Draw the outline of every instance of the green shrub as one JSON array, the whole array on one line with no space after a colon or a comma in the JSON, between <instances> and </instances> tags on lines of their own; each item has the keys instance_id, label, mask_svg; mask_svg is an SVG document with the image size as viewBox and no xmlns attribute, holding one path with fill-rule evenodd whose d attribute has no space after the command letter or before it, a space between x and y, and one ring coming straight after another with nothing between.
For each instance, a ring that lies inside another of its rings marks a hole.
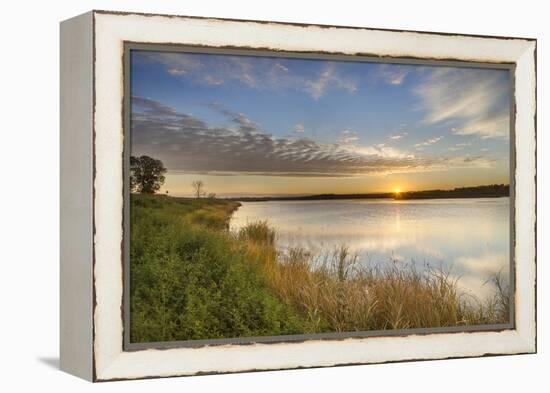
<instances>
[{"instance_id":1,"label":"green shrub","mask_svg":"<svg viewBox=\"0 0 550 393\"><path fill-rule=\"evenodd\" d=\"M233 236L227 231L229 218L239 203L214 199L189 199L150 195L131 195L130 301L131 305L130 333L132 342L149 342L313 333L435 327L504 323L508 321L510 309L509 290L498 275L491 280L496 288L495 296L483 302L459 293L456 279L442 271L419 272L409 265L394 264L384 268L369 268L358 263L356 257L344 246L320 256L299 248L278 252L275 246L276 232L264 221L250 223Z\"/></svg>"},{"instance_id":2,"label":"green shrub","mask_svg":"<svg viewBox=\"0 0 550 393\"><path fill-rule=\"evenodd\" d=\"M235 244L235 239L219 229L226 226L228 206L232 202L184 200L155 196L132 195L131 204L130 298L131 308L130 332L132 342L149 342L290 334L300 333L301 329L301 320L291 307L269 291L262 277L248 261L246 252Z\"/></svg>"}]
</instances>

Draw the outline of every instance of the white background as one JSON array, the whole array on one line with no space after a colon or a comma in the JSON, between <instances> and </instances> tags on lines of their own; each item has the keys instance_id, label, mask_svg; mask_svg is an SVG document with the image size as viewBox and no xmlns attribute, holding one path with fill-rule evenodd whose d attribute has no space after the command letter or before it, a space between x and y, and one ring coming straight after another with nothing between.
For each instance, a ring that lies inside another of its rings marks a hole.
<instances>
[{"instance_id":1,"label":"white background","mask_svg":"<svg viewBox=\"0 0 550 393\"><path fill-rule=\"evenodd\" d=\"M307 392L361 391L454 392L489 392L547 391L550 385L550 342L545 334L548 329L548 294L545 263L548 253L548 208L542 196L550 192L546 169L550 164L546 151L549 144L544 122L548 109L548 79L544 71L550 66L548 12L541 1L426 1L422 0L384 1L265 1L226 0L144 1L17 1L4 2L0 12L1 46L0 53L0 224L0 391L46 390L77 391L172 391ZM312 23L493 35L538 37L538 311L539 355L530 355L302 370L91 384L58 371L59 179L58 88L59 22L92 9L100 9Z\"/></svg>"}]
</instances>

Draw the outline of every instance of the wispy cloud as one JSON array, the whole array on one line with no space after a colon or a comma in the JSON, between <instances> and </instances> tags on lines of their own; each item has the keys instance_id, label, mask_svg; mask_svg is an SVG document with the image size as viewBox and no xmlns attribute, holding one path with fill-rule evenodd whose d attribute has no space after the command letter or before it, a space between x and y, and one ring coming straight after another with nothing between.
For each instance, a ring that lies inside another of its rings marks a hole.
<instances>
[{"instance_id":1,"label":"wispy cloud","mask_svg":"<svg viewBox=\"0 0 550 393\"><path fill-rule=\"evenodd\" d=\"M299 133L303 133L305 132L305 128L304 125L300 124L295 124L293 130L294 128L294 132Z\"/></svg>"},{"instance_id":2,"label":"wispy cloud","mask_svg":"<svg viewBox=\"0 0 550 393\"><path fill-rule=\"evenodd\" d=\"M402 65L394 64L380 64L378 66L376 76L382 79L386 83L390 85L397 86L401 85L405 80L411 69L411 66Z\"/></svg>"},{"instance_id":3,"label":"wispy cloud","mask_svg":"<svg viewBox=\"0 0 550 393\"><path fill-rule=\"evenodd\" d=\"M147 154L161 159L172 172L224 174L260 174L278 176L349 176L448 169L450 167L489 167L493 162L481 156L435 157L419 157L382 144L371 146L359 146L352 130L344 130L341 135L348 137L347 143L321 143L308 138L278 138L262 130L259 125L242 113L235 112L218 104L212 104L211 108L226 116L233 126L225 127L211 126L201 119L178 111L157 101L141 97L132 97L132 154Z\"/></svg>"},{"instance_id":4,"label":"wispy cloud","mask_svg":"<svg viewBox=\"0 0 550 393\"><path fill-rule=\"evenodd\" d=\"M337 88L342 89L350 93L353 93L357 91L357 86L355 82L347 78L342 76L336 71L336 66L332 63L327 63L316 80L305 80L305 87L307 92L316 100L320 99L324 94L326 90L329 86L333 86Z\"/></svg>"},{"instance_id":5,"label":"wispy cloud","mask_svg":"<svg viewBox=\"0 0 550 393\"><path fill-rule=\"evenodd\" d=\"M322 68L316 72L314 68L308 68L306 73L303 68L299 71L295 71L292 66L292 60L281 60L265 57L258 57L252 58L245 56L214 56L180 53L138 52L135 56L134 61L141 62L157 63L163 65L167 74L179 78L188 78L194 82L209 85L223 85L230 82L240 83L252 89L276 91L286 89L298 91L308 94L312 99L319 100L331 89L345 91L351 94L358 90L358 83L348 75L339 72L335 62L321 61Z\"/></svg>"},{"instance_id":6,"label":"wispy cloud","mask_svg":"<svg viewBox=\"0 0 550 393\"><path fill-rule=\"evenodd\" d=\"M363 146L355 146L349 149L359 154L368 155L374 155L387 158L412 159L417 159L414 154L410 154L410 153L385 144L375 144L377 145Z\"/></svg>"},{"instance_id":7,"label":"wispy cloud","mask_svg":"<svg viewBox=\"0 0 550 393\"><path fill-rule=\"evenodd\" d=\"M417 150L421 150L426 147L436 143L443 139L445 137L441 136L437 136L426 140L422 142L418 143L414 145Z\"/></svg>"},{"instance_id":8,"label":"wispy cloud","mask_svg":"<svg viewBox=\"0 0 550 393\"><path fill-rule=\"evenodd\" d=\"M173 76L181 76L187 74L187 72L185 69L179 68L168 68L167 70L168 74L172 75Z\"/></svg>"},{"instance_id":9,"label":"wispy cloud","mask_svg":"<svg viewBox=\"0 0 550 393\"><path fill-rule=\"evenodd\" d=\"M422 100L421 108L427 112L424 121L429 124L448 122L454 124L453 132L460 135L477 135L483 138L507 138L509 134L509 107L508 103L509 81L505 71L486 70L482 69L434 68L423 82L413 90Z\"/></svg>"},{"instance_id":10,"label":"wispy cloud","mask_svg":"<svg viewBox=\"0 0 550 393\"><path fill-rule=\"evenodd\" d=\"M273 66L276 68L282 71L287 72L290 70L285 66L279 63L277 63Z\"/></svg>"},{"instance_id":11,"label":"wispy cloud","mask_svg":"<svg viewBox=\"0 0 550 393\"><path fill-rule=\"evenodd\" d=\"M337 143L345 145L351 144L359 140L358 133L355 131L345 129L347 130L343 130L340 132L340 136Z\"/></svg>"},{"instance_id":12,"label":"wispy cloud","mask_svg":"<svg viewBox=\"0 0 550 393\"><path fill-rule=\"evenodd\" d=\"M453 146L449 147L448 150L451 151L457 151L462 150L466 147L471 145L471 142L466 142L464 143L458 143Z\"/></svg>"},{"instance_id":13,"label":"wispy cloud","mask_svg":"<svg viewBox=\"0 0 550 393\"><path fill-rule=\"evenodd\" d=\"M508 111L504 111L500 113L491 113L485 116L480 117L467 122L463 126L456 129L455 133L459 135L478 135L483 139L495 137L509 138L510 120Z\"/></svg>"},{"instance_id":14,"label":"wispy cloud","mask_svg":"<svg viewBox=\"0 0 550 393\"><path fill-rule=\"evenodd\" d=\"M179 53L163 52L136 52L133 56L133 60L160 63L166 67L166 72L174 76L181 76L200 69L203 65L197 57L186 56Z\"/></svg>"},{"instance_id":15,"label":"wispy cloud","mask_svg":"<svg viewBox=\"0 0 550 393\"><path fill-rule=\"evenodd\" d=\"M403 133L391 135L389 138L389 140L394 141L400 140L401 139L408 135L408 133L407 132L403 132Z\"/></svg>"},{"instance_id":16,"label":"wispy cloud","mask_svg":"<svg viewBox=\"0 0 550 393\"><path fill-rule=\"evenodd\" d=\"M224 82L224 80L220 78L213 75L205 75L203 79L206 84L211 85L222 85Z\"/></svg>"}]
</instances>

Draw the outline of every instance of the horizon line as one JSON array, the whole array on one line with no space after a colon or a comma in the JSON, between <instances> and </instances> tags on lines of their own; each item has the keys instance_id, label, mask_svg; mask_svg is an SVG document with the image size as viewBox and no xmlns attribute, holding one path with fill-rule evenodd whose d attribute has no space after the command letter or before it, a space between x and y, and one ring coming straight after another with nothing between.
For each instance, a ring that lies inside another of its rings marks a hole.
<instances>
[{"instance_id":1,"label":"horizon line","mask_svg":"<svg viewBox=\"0 0 550 393\"><path fill-rule=\"evenodd\" d=\"M432 188L417 190L407 190L399 189L380 191L359 192L337 193L331 192L309 193L224 193L216 193L218 199L252 198L273 198L298 197L302 198L324 196L333 196L337 197L342 196L352 196L397 195L416 193L439 192L448 192L471 189L480 189L492 187L510 187L510 183L492 183L490 184L486 184L474 186L464 186L448 188ZM183 193L171 194L167 189L165 193L160 192L157 194L163 194L176 197L189 197L186 195L190 195L194 194L191 192L184 194Z\"/></svg>"}]
</instances>

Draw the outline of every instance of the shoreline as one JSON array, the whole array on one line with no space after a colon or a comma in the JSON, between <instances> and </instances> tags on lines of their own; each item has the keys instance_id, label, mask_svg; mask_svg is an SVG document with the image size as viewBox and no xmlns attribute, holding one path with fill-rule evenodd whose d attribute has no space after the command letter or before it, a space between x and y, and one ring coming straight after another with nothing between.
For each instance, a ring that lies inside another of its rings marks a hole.
<instances>
[{"instance_id":1,"label":"shoreline","mask_svg":"<svg viewBox=\"0 0 550 393\"><path fill-rule=\"evenodd\" d=\"M238 201L231 201L235 203L233 206L232 204L228 210L227 215L227 216L225 219L225 224L226 228L229 232L230 228L231 230L230 225L231 219L233 218L233 214L243 205Z\"/></svg>"},{"instance_id":2,"label":"shoreline","mask_svg":"<svg viewBox=\"0 0 550 393\"><path fill-rule=\"evenodd\" d=\"M215 199L191 199L168 197L161 195L131 195L132 219L129 268L134 281L130 289L131 324L130 331L133 342L169 341L350 331L365 331L408 328L456 326L496 323L507 320L509 299L506 291L496 291L492 298L469 301L459 294L457 285L442 269L427 275L406 265L392 265L382 271L374 267L360 266L355 256L345 245L325 252L322 265L317 266L307 249L294 248L287 253L280 253L274 244L278 233L264 221L250 223L231 235L224 229L231 216L241 206L240 202Z\"/></svg>"},{"instance_id":3,"label":"shoreline","mask_svg":"<svg viewBox=\"0 0 550 393\"><path fill-rule=\"evenodd\" d=\"M238 198L240 199L232 198L219 198L219 200L230 201L235 201L240 203L267 202L294 202L298 201L303 202L311 202L334 201L368 200L377 201L383 200L400 201L430 200L477 199L490 199L509 198L509 195L504 195L500 196L457 196L441 197L407 198L383 197L348 197L344 196L340 198L306 198L308 199L300 198Z\"/></svg>"}]
</instances>

